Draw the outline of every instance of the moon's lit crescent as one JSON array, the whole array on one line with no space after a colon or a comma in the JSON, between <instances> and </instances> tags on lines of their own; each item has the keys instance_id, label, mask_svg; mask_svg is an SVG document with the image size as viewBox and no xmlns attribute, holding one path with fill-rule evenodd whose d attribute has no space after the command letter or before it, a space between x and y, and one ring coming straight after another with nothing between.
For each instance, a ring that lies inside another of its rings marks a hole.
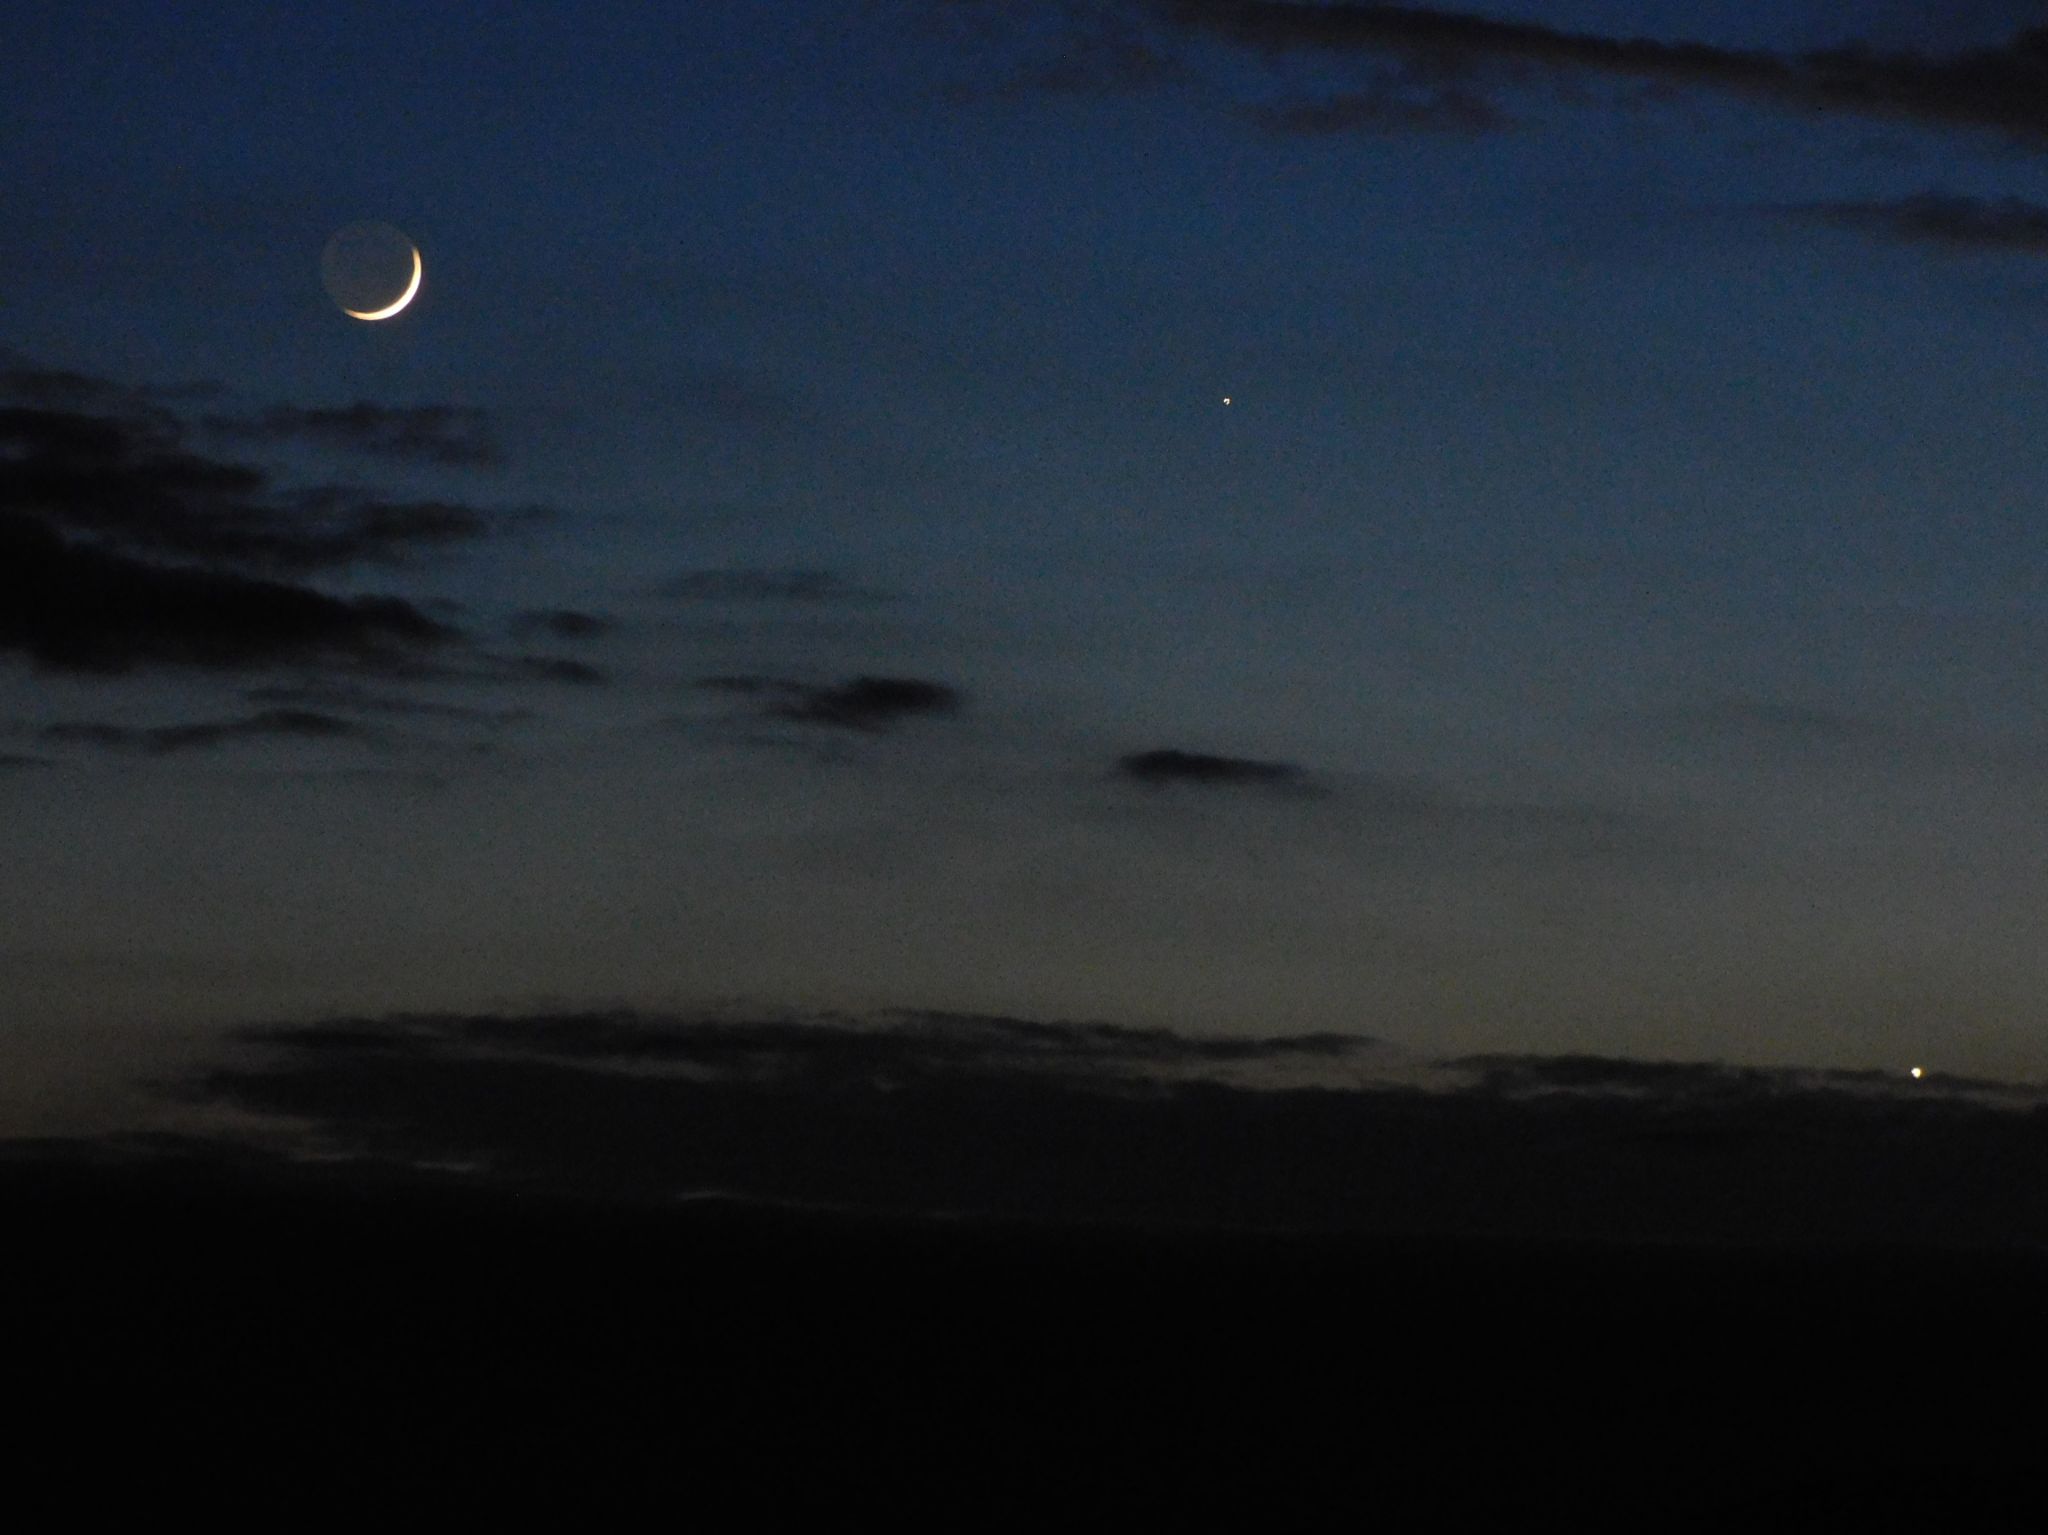
<instances>
[{"instance_id":1,"label":"moon's lit crescent","mask_svg":"<svg viewBox=\"0 0 2048 1535\"><path fill-rule=\"evenodd\" d=\"M409 284L397 300L385 308L369 311L343 310L351 317L367 321L376 321L393 317L406 308L416 295L421 285L423 273L423 264L418 247L413 247L413 271Z\"/></svg>"}]
</instances>

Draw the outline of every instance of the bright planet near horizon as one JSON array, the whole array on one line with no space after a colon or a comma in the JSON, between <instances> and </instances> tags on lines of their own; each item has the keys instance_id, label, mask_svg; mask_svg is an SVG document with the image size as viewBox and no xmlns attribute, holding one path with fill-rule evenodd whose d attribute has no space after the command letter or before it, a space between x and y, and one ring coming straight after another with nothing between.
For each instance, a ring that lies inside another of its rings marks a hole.
<instances>
[{"instance_id":1,"label":"bright planet near horizon","mask_svg":"<svg viewBox=\"0 0 2048 1535\"><path fill-rule=\"evenodd\" d=\"M347 225L331 236L322 252L320 270L323 287L343 313L356 320L377 321L392 318L408 307L418 294L423 276L423 260L417 247L405 234L388 224L370 221Z\"/></svg>"}]
</instances>

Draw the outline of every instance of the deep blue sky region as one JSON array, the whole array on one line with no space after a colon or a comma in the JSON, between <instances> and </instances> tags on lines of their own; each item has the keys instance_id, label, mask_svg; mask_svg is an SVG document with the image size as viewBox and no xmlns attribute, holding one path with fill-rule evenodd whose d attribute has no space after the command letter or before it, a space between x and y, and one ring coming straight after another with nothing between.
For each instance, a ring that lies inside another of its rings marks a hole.
<instances>
[{"instance_id":1,"label":"deep blue sky region","mask_svg":"<svg viewBox=\"0 0 2048 1535\"><path fill-rule=\"evenodd\" d=\"M82 3L10 19L0 77L0 1005L19 1048L0 1128L52 1129L117 1119L121 1075L207 1030L348 1015L760 1004L849 1014L909 1008L1255 1037L1326 1031L1419 1064L1490 1052L2037 1078L2048 1074L2042 909L2047 781L2048 35L2039 5L1503 0L1459 10L1219 0L468 6ZM386 322L350 320L320 286L328 237L364 219L402 229L424 262L418 299Z\"/></svg>"}]
</instances>

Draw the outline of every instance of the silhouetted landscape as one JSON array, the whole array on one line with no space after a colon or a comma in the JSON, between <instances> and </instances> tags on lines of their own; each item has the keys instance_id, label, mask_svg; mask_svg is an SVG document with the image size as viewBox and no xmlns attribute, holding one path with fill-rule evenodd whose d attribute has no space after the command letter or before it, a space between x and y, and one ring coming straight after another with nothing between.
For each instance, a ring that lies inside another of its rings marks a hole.
<instances>
[{"instance_id":1,"label":"silhouetted landscape","mask_svg":"<svg viewBox=\"0 0 2048 1535\"><path fill-rule=\"evenodd\" d=\"M1358 1056L1347 1039L1236 1040L976 1017L708 1020L609 1015L401 1019L247 1031L234 1055L159 1088L188 1109L238 1113L218 1130L17 1143L0 1160L15 1375L43 1407L17 1444L33 1479L115 1512L151 1477L221 1508L430 1507L452 1518L549 1506L620 1517L650 1496L722 1518L837 1518L858 1507L910 1528L1040 1521L1108 1528L1166 1518L1262 1522L1538 1520L1623 1529L1705 1518L1742 1528L2027 1526L2036 1422L1991 1385L2038 1371L2048 1252L2026 1220L2048 1167L2048 1110L1833 1077L1531 1058L1464 1063L1464 1088L1245 1086L1198 1074Z\"/></svg>"},{"instance_id":2,"label":"silhouetted landscape","mask_svg":"<svg viewBox=\"0 0 2048 1535\"><path fill-rule=\"evenodd\" d=\"M12 1437L17 1495L52 1494L81 1519L153 1506L291 1518L379 1508L450 1518L550 1509L621 1518L653 1498L698 1518L841 1517L854 1508L912 1527L1047 1521L1102 1528L1166 1518L1324 1524L1366 1519L1610 1520L1612 1529L1720 1519L1738 1528L2030 1528L2038 1441L2030 1413L1986 1388L2001 1377L2023 1393L2040 1368L2038 1305L2048 1267L2037 1254L1965 1255L1881 1245L1777 1250L1312 1237L836 1215L721 1203L677 1209L464 1191L437 1180L380 1181L172 1158L146 1163L11 1158L3 1170L11 1379L39 1405Z\"/></svg>"}]
</instances>

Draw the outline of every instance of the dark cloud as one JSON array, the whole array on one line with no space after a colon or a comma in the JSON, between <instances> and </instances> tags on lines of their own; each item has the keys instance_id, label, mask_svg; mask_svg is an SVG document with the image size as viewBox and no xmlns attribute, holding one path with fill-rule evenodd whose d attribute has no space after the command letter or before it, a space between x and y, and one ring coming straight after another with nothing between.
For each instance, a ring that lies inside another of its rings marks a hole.
<instances>
[{"instance_id":1,"label":"dark cloud","mask_svg":"<svg viewBox=\"0 0 2048 1535\"><path fill-rule=\"evenodd\" d=\"M0 371L0 514L34 516L68 533L107 541L130 555L230 567L260 576L402 560L419 551L482 537L495 519L461 501L397 499L351 485L286 486L265 469L195 450L182 404L194 392L140 387L61 370L16 366ZM306 432L353 432L399 453L399 443L455 455L478 427L472 412L445 406L387 411L360 404L341 411L276 408L237 434L257 441Z\"/></svg>"},{"instance_id":2,"label":"dark cloud","mask_svg":"<svg viewBox=\"0 0 2048 1535\"><path fill-rule=\"evenodd\" d=\"M1665 1101L1740 1098L1771 1092L1784 1075L1754 1068L1740 1068L1718 1063L1648 1061L1581 1055L1554 1056L1476 1055L1445 1062L1448 1067L1472 1073L1476 1090L1511 1095L1558 1091L1656 1094Z\"/></svg>"},{"instance_id":3,"label":"dark cloud","mask_svg":"<svg viewBox=\"0 0 2048 1535\"><path fill-rule=\"evenodd\" d=\"M37 517L70 533L103 539L136 554L215 564L264 573L399 561L419 548L472 540L487 531L490 521L475 508L444 501L395 501L341 486L287 491L258 467L205 457L182 446L182 427L169 415L106 415L7 406L0 409L0 512Z\"/></svg>"},{"instance_id":4,"label":"dark cloud","mask_svg":"<svg viewBox=\"0 0 2048 1535\"><path fill-rule=\"evenodd\" d=\"M1944 56L1876 52L1853 46L1791 54L1603 36L1447 11L1393 6L1297 3L1293 0L1158 0L1149 7L1174 28L1264 53L1363 54L1394 52L1445 70L1491 62L1731 91L1802 106L2038 135L2048 130L2048 32L2025 31L2004 46Z\"/></svg>"},{"instance_id":5,"label":"dark cloud","mask_svg":"<svg viewBox=\"0 0 2048 1535\"><path fill-rule=\"evenodd\" d=\"M1316 776L1297 763L1157 748L1120 757L1112 770L1118 779L1156 792L1185 787L1196 792L1249 792L1324 804L1332 813L1331 827L1346 826L1367 839L1379 857L1460 858L1539 860L1618 859L1636 867L1678 859L1691 866L1698 852L1693 836L1676 821L1595 803L1475 795L1453 784L1423 776L1368 772Z\"/></svg>"},{"instance_id":6,"label":"dark cloud","mask_svg":"<svg viewBox=\"0 0 2048 1535\"><path fill-rule=\"evenodd\" d=\"M1243 111L1246 120L1277 134L1302 135L1350 134L1371 135L1438 133L1472 135L1496 132L1510 126L1512 120L1495 105L1470 89L1392 81L1318 100L1251 106Z\"/></svg>"},{"instance_id":7,"label":"dark cloud","mask_svg":"<svg viewBox=\"0 0 2048 1535\"><path fill-rule=\"evenodd\" d=\"M737 603L859 604L887 600L889 594L851 583L830 571L804 568L772 569L727 568L695 570L682 573L662 586L662 594L676 600Z\"/></svg>"},{"instance_id":8,"label":"dark cloud","mask_svg":"<svg viewBox=\"0 0 2048 1535\"><path fill-rule=\"evenodd\" d=\"M2048 251L2048 207L2014 198L1983 200L1931 191L1904 198L1880 201L1815 203L1784 210L1793 216L1904 241L1961 250L2018 251L2032 253Z\"/></svg>"},{"instance_id":9,"label":"dark cloud","mask_svg":"<svg viewBox=\"0 0 2048 1535\"><path fill-rule=\"evenodd\" d=\"M402 1046L423 1036L440 1035L504 1049L536 1049L561 1058L593 1062L680 1064L737 1077L800 1076L807 1080L851 1083L1007 1072L1103 1078L1173 1068L1316 1060L1341 1061L1375 1044L1363 1036L1318 1033L1260 1037L1203 1038L1160 1027L1139 1028L1092 1022L1039 1021L999 1015L907 1009L865 1023L836 1016L682 1020L617 1011L531 1016L420 1017L329 1026L322 1044ZM259 1042L298 1043L300 1031L266 1029L243 1036Z\"/></svg>"},{"instance_id":10,"label":"dark cloud","mask_svg":"<svg viewBox=\"0 0 2048 1535\"><path fill-rule=\"evenodd\" d=\"M1926 1094L1926 1085L1899 1072L1847 1069L1807 1069L1742 1067L1716 1062L1659 1061L1584 1055L1539 1056L1510 1054L1480 1054L1443 1061L1444 1068L1470 1075L1470 1091L1515 1095L1566 1093L1651 1097L1668 1104L1714 1101L1762 1100L1790 1093L1828 1092L1909 1102L1915 1093ZM1963 1094L1975 1099L2009 1099L2029 1106L2048 1101L2048 1095L2029 1085L1944 1075L1936 1084L1943 1099Z\"/></svg>"},{"instance_id":11,"label":"dark cloud","mask_svg":"<svg viewBox=\"0 0 2048 1535\"><path fill-rule=\"evenodd\" d=\"M535 718L533 711L525 708L489 708L372 690L352 683L332 680L320 682L258 687L247 690L244 696L252 703L271 709L298 710L345 710L358 714L442 720L496 726L514 724Z\"/></svg>"},{"instance_id":12,"label":"dark cloud","mask_svg":"<svg viewBox=\"0 0 2048 1535\"><path fill-rule=\"evenodd\" d=\"M1255 787L1281 789L1301 789L1309 784L1304 770L1295 764L1188 752L1175 749L1157 749L1125 755L1117 761L1117 772L1123 777L1152 788L1172 784L1188 784L1206 787Z\"/></svg>"},{"instance_id":13,"label":"dark cloud","mask_svg":"<svg viewBox=\"0 0 2048 1535\"><path fill-rule=\"evenodd\" d=\"M1071 0L1049 0L1042 10L1056 22L1049 36L1034 32L1024 38L1021 52L1004 72L1004 83L996 89L963 90L956 93L961 99L1033 93L1063 95L1094 96L1184 81L1191 77L1187 66L1149 34L1142 17L1099 5L1074 4ZM965 21L967 39L984 44L1002 42L994 28L973 26L975 6L954 7L945 18L956 25Z\"/></svg>"},{"instance_id":14,"label":"dark cloud","mask_svg":"<svg viewBox=\"0 0 2048 1535\"><path fill-rule=\"evenodd\" d=\"M29 407L58 412L106 412L150 418L169 424L175 421L171 406L220 394L221 386L209 382L176 386L133 386L74 371L38 367L0 352L0 393L0 399Z\"/></svg>"},{"instance_id":15,"label":"dark cloud","mask_svg":"<svg viewBox=\"0 0 2048 1535\"><path fill-rule=\"evenodd\" d=\"M392 1166L470 1165L494 1185L660 1198L701 1190L814 1205L1068 1219L1478 1235L1791 1243L1863 1240L1999 1245L2048 1239L2035 1189L2048 1173L2048 1107L2016 1087L2001 1103L1900 1078L1576 1057L1473 1057L1421 1087L1380 1076L1378 1049L1342 1036L1195 1038L1172 1031L921 1012L866 1019L796 1017L684 1018L610 1013L340 1019L311 1031L260 1027L242 1035L242 1053L180 1086L182 1099L305 1126L306 1148Z\"/></svg>"},{"instance_id":16,"label":"dark cloud","mask_svg":"<svg viewBox=\"0 0 2048 1535\"><path fill-rule=\"evenodd\" d=\"M11 752L0 752L0 771L10 771L52 766L52 760L41 756Z\"/></svg>"},{"instance_id":17,"label":"dark cloud","mask_svg":"<svg viewBox=\"0 0 2048 1535\"><path fill-rule=\"evenodd\" d=\"M341 598L308 587L231 572L160 563L65 537L42 519L0 511L0 652L12 651L49 670L118 673L159 665L239 670L289 664L338 665L388 671L417 669L459 636L405 600L388 597Z\"/></svg>"},{"instance_id":18,"label":"dark cloud","mask_svg":"<svg viewBox=\"0 0 2048 1535\"><path fill-rule=\"evenodd\" d=\"M752 676L725 676L700 679L698 687L751 700L762 714L776 719L866 733L882 733L911 718L956 715L964 705L964 695L949 685L923 679L864 675L833 685L810 685L783 679Z\"/></svg>"},{"instance_id":19,"label":"dark cloud","mask_svg":"<svg viewBox=\"0 0 2048 1535\"><path fill-rule=\"evenodd\" d=\"M294 540L282 543L271 558L284 565L325 566L357 562L391 564L419 548L455 544L479 538L492 529L492 519L474 507L444 500L392 500L346 487L323 487L291 494L286 501L302 524Z\"/></svg>"},{"instance_id":20,"label":"dark cloud","mask_svg":"<svg viewBox=\"0 0 2048 1535\"><path fill-rule=\"evenodd\" d=\"M458 501L403 499L349 486L286 487L264 468L195 451L184 403L217 391L142 387L12 360L0 377L0 647L50 669L114 673L155 665L227 669L303 665L420 672L462 637L453 628L400 597L332 595L304 582L309 572L405 561L420 551L474 542L501 518ZM437 407L390 411L364 406L337 411L279 409L230 427L247 437L348 436L387 456L475 458L482 424L474 413Z\"/></svg>"},{"instance_id":21,"label":"dark cloud","mask_svg":"<svg viewBox=\"0 0 2048 1535\"><path fill-rule=\"evenodd\" d=\"M601 685L609 681L608 674L599 667L574 658L530 655L491 658L496 677L509 680L522 680L579 686Z\"/></svg>"},{"instance_id":22,"label":"dark cloud","mask_svg":"<svg viewBox=\"0 0 2048 1535\"><path fill-rule=\"evenodd\" d=\"M1434 866L1511 863L1528 868L1591 863L1622 865L1637 874L1654 869L1695 873L1718 855L1683 816L1589 801L1503 794L1494 785L1486 792L1423 775L1376 772L1313 773L1294 762L1158 749L1121 756L1112 769L1114 781L1142 787L1149 798L1258 796L1314 808L1323 834L1349 836L1378 863L1410 861Z\"/></svg>"},{"instance_id":23,"label":"dark cloud","mask_svg":"<svg viewBox=\"0 0 2048 1535\"><path fill-rule=\"evenodd\" d=\"M962 704L961 693L947 685L922 679L879 676L860 676L836 686L804 689L799 696L778 706L777 713L797 721L863 731L882 731L912 717L957 714Z\"/></svg>"},{"instance_id":24,"label":"dark cloud","mask_svg":"<svg viewBox=\"0 0 2048 1535\"><path fill-rule=\"evenodd\" d=\"M383 459L461 468L496 466L504 459L489 416L477 409L447 405L388 407L360 401L344 407L316 408L277 406L253 415L208 415L202 424L219 436L260 443L305 442Z\"/></svg>"},{"instance_id":25,"label":"dark cloud","mask_svg":"<svg viewBox=\"0 0 2048 1535\"><path fill-rule=\"evenodd\" d=\"M113 536L151 549L205 557L232 546L269 520L253 501L267 488L266 475L251 466L208 460L181 450L175 422L140 416L104 416L21 407L0 408L0 511L39 516L67 529Z\"/></svg>"},{"instance_id":26,"label":"dark cloud","mask_svg":"<svg viewBox=\"0 0 2048 1535\"><path fill-rule=\"evenodd\" d=\"M154 727L131 727L89 722L60 723L48 727L42 732L46 741L160 755L210 748L242 740L272 738L327 741L370 738L370 732L360 725L337 716L300 709L278 708L236 719Z\"/></svg>"},{"instance_id":27,"label":"dark cloud","mask_svg":"<svg viewBox=\"0 0 2048 1535\"><path fill-rule=\"evenodd\" d=\"M1068 39L1043 56L1019 70L1015 85L1020 90L1057 94L1094 95L1168 84L1187 78L1186 67L1143 37L1135 28L1115 32L1097 31Z\"/></svg>"},{"instance_id":28,"label":"dark cloud","mask_svg":"<svg viewBox=\"0 0 2048 1535\"><path fill-rule=\"evenodd\" d=\"M510 625L510 632L517 637L578 641L600 638L612 632L617 626L611 619L582 611L556 608L525 611L515 616Z\"/></svg>"},{"instance_id":29,"label":"dark cloud","mask_svg":"<svg viewBox=\"0 0 2048 1535\"><path fill-rule=\"evenodd\" d=\"M1294 0L1127 0L1101 10L1107 21L1070 8L1033 10L1040 26L1053 13L1084 34L1107 26L1120 33L1143 21L1147 46L1165 50L1175 39L1241 51L1265 58L1351 59L1378 73L1366 86L1307 91L1294 101L1261 110L1262 121L1298 131L1388 130L1405 110L1419 129L1474 128L1500 121L1497 97L1544 77L1595 75L1633 82L1726 92L1801 108L1998 131L2034 139L2048 133L2048 30L2024 30L2004 45L1943 55L1877 51L1857 45L1790 53L1601 35L1439 9ZM991 16L1003 13L980 0L952 0Z\"/></svg>"}]
</instances>

